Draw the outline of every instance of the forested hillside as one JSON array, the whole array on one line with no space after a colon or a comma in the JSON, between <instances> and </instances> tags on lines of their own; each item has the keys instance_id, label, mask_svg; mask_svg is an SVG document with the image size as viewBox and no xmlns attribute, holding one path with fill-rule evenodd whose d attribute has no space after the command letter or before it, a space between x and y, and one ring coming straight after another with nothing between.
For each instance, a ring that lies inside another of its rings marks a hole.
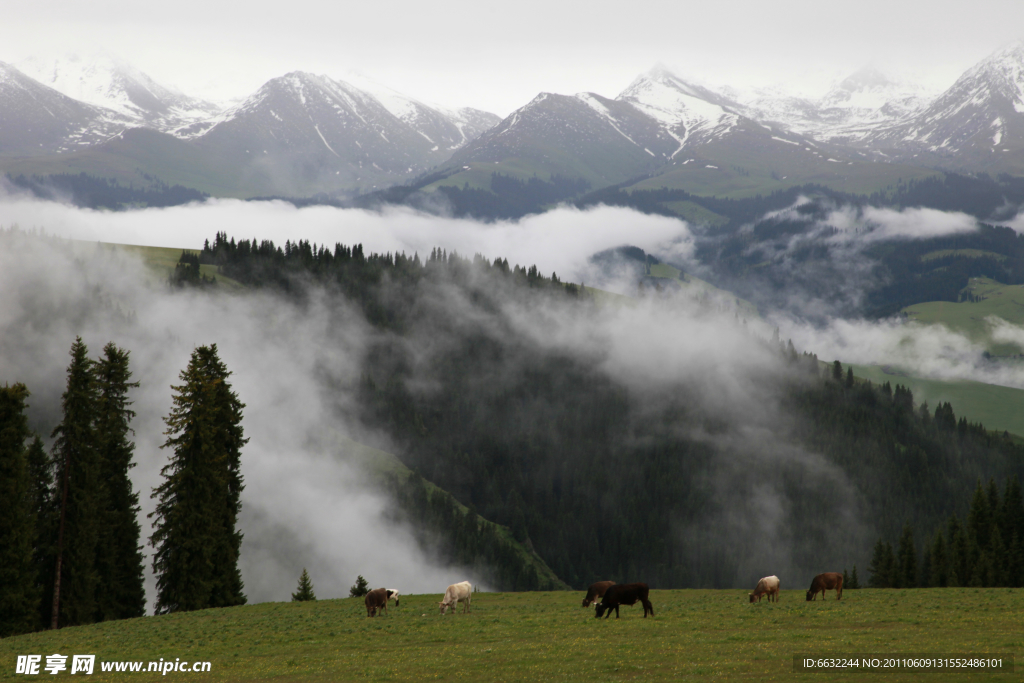
<instances>
[{"instance_id":1,"label":"forested hillside","mask_svg":"<svg viewBox=\"0 0 1024 683\"><path fill-rule=\"evenodd\" d=\"M280 290L301 305L314 283L355 303L379 333L365 360L358 392L362 421L399 445L398 454L406 464L491 520L510 527L516 538L537 550L559 577L577 587L596 579L643 579L659 587L730 586L745 582L769 563L803 576L831 567L865 565L877 535L893 536L907 521L929 534L960 509L978 478L1024 476L1024 450L1009 439L956 419L948 405L935 410L915 405L910 391L860 382L833 366L822 376L816 357L775 341L761 340L743 321L691 300L661 312L681 321L673 330L687 363L674 373L652 371L608 346L634 313L613 311L535 269L433 251L421 264L418 256L365 254L361 247L236 242L221 234L199 256L239 282ZM758 358L756 369L718 355L703 360L686 347L708 335ZM636 371L615 372L616 365L636 362ZM636 327L637 343L651 332ZM648 302L634 305L639 317Z\"/></svg>"}]
</instances>

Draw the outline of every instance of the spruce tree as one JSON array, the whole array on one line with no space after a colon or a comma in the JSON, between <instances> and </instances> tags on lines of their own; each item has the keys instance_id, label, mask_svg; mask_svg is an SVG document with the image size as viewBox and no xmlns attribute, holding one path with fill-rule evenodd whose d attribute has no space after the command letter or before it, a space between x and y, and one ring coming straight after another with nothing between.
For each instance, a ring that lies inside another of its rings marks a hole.
<instances>
[{"instance_id":1,"label":"spruce tree","mask_svg":"<svg viewBox=\"0 0 1024 683\"><path fill-rule=\"evenodd\" d=\"M94 621L96 610L96 554L100 523L99 508L101 482L97 472L98 458L95 429L96 410L98 394L91 361L85 345L79 336L72 346L66 389L62 396L62 420L51 434L56 438L53 449L59 510L56 551L55 576L51 616L51 627L86 624Z\"/></svg>"},{"instance_id":2,"label":"spruce tree","mask_svg":"<svg viewBox=\"0 0 1024 683\"><path fill-rule=\"evenodd\" d=\"M949 573L948 560L946 546L941 531L937 533L932 546L930 569L928 579L928 585L932 587L944 587L948 585Z\"/></svg>"},{"instance_id":3,"label":"spruce tree","mask_svg":"<svg viewBox=\"0 0 1024 683\"><path fill-rule=\"evenodd\" d=\"M360 597L364 596L369 592L368 583L361 575L358 575L355 584L350 587L349 597Z\"/></svg>"},{"instance_id":4,"label":"spruce tree","mask_svg":"<svg viewBox=\"0 0 1024 683\"><path fill-rule=\"evenodd\" d=\"M291 594L292 601L315 601L316 597L313 590L313 585L305 567L303 569L298 582L297 592Z\"/></svg>"},{"instance_id":5,"label":"spruce tree","mask_svg":"<svg viewBox=\"0 0 1024 683\"><path fill-rule=\"evenodd\" d=\"M850 586L848 586L852 589L860 589L860 586L857 569L856 565L854 565L851 577ZM845 581L844 586L845 588Z\"/></svg>"},{"instance_id":6,"label":"spruce tree","mask_svg":"<svg viewBox=\"0 0 1024 683\"><path fill-rule=\"evenodd\" d=\"M885 588L892 587L893 558L891 545L884 543L879 538L875 545L871 562L868 569L871 574L869 581L869 586L873 588Z\"/></svg>"},{"instance_id":7,"label":"spruce tree","mask_svg":"<svg viewBox=\"0 0 1024 683\"><path fill-rule=\"evenodd\" d=\"M908 522L906 523L900 538L898 550L896 579L893 583L893 587L906 588L912 588L917 586L917 559L912 530Z\"/></svg>"},{"instance_id":8,"label":"spruce tree","mask_svg":"<svg viewBox=\"0 0 1024 683\"><path fill-rule=\"evenodd\" d=\"M32 631L36 625L38 595L33 557L33 544L35 532L31 477L27 461L25 443L30 435L24 413L29 392L23 383L0 386L0 638Z\"/></svg>"},{"instance_id":9,"label":"spruce tree","mask_svg":"<svg viewBox=\"0 0 1024 683\"><path fill-rule=\"evenodd\" d=\"M95 367L99 396L97 415L97 432L104 497L101 511L103 523L100 534L97 564L99 578L97 620L106 620L136 617L145 615L144 563L140 545L139 496L132 486L128 471L136 464L132 462L135 444L128 438L132 431L129 425L135 414L128 399L128 390L139 386L139 382L130 382L132 373L129 369L129 353L110 342L104 348L104 354Z\"/></svg>"},{"instance_id":10,"label":"spruce tree","mask_svg":"<svg viewBox=\"0 0 1024 683\"><path fill-rule=\"evenodd\" d=\"M181 385L175 386L171 413L165 418L167 439L162 447L174 449L169 462L161 471L164 481L151 495L159 501L152 515L156 517L151 542L156 550L152 564L157 575L157 614L245 603L237 561L241 538L234 525L240 505L241 478L239 472L240 449L244 442L241 426L241 404L225 379L230 375L218 360L215 346L194 348L187 368L180 373Z\"/></svg>"},{"instance_id":11,"label":"spruce tree","mask_svg":"<svg viewBox=\"0 0 1024 683\"><path fill-rule=\"evenodd\" d=\"M214 384L215 410L217 415L216 448L219 455L220 499L218 503L221 529L216 550L218 561L214 568L213 583L210 601L210 607L224 607L245 604L246 598L243 592L243 583L238 565L243 534L237 530L237 521L241 508L241 493L244 488L241 473L241 449L247 442L242 425L242 410L245 406L231 388L228 379L232 374L218 357L217 345L199 348L205 372Z\"/></svg>"},{"instance_id":12,"label":"spruce tree","mask_svg":"<svg viewBox=\"0 0 1024 683\"><path fill-rule=\"evenodd\" d=\"M50 625L56 554L56 541L59 512L56 507L53 476L53 461L47 453L40 437L36 435L27 451L27 462L30 474L32 503L35 520L35 529L33 545L33 562L35 569L37 592L39 599L36 609L36 624L38 629Z\"/></svg>"}]
</instances>

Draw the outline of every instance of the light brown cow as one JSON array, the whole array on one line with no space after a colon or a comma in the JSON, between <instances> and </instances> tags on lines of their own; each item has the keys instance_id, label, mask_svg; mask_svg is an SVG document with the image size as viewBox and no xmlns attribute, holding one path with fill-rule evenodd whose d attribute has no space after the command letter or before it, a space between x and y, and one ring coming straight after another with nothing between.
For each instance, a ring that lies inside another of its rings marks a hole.
<instances>
[{"instance_id":1,"label":"light brown cow","mask_svg":"<svg viewBox=\"0 0 1024 683\"><path fill-rule=\"evenodd\" d=\"M760 601L763 596L767 595L769 602L778 601L779 593L780 581L777 576L771 576L760 579L753 593L749 594L749 598L751 603Z\"/></svg>"},{"instance_id":2,"label":"light brown cow","mask_svg":"<svg viewBox=\"0 0 1024 683\"><path fill-rule=\"evenodd\" d=\"M454 615L458 603L461 602L464 604L463 614L469 611L472 592L472 584L468 581L464 581L457 584L449 585L442 600L439 604L440 614L443 616L450 607Z\"/></svg>"},{"instance_id":3,"label":"light brown cow","mask_svg":"<svg viewBox=\"0 0 1024 683\"><path fill-rule=\"evenodd\" d=\"M592 584L589 588L587 594L582 603L582 607L586 608L604 596L608 588L617 583L613 581L600 581Z\"/></svg>"},{"instance_id":4,"label":"light brown cow","mask_svg":"<svg viewBox=\"0 0 1024 683\"><path fill-rule=\"evenodd\" d=\"M837 600L841 600L842 594L843 578L842 574L834 572L818 574L812 581L811 587L806 594L806 600L809 601L816 599L817 593L821 592L824 601L826 590L836 590Z\"/></svg>"}]
</instances>

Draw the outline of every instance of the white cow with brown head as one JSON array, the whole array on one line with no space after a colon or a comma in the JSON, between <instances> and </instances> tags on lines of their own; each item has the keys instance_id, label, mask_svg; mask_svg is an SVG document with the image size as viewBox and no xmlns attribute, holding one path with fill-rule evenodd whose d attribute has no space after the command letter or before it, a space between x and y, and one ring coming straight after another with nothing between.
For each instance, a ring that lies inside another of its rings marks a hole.
<instances>
[{"instance_id":1,"label":"white cow with brown head","mask_svg":"<svg viewBox=\"0 0 1024 683\"><path fill-rule=\"evenodd\" d=\"M464 603L463 613L469 612L472 589L472 584L468 581L464 581L460 583L449 585L445 592L443 600L439 603L440 613L443 616L450 607L454 613L458 602Z\"/></svg>"}]
</instances>

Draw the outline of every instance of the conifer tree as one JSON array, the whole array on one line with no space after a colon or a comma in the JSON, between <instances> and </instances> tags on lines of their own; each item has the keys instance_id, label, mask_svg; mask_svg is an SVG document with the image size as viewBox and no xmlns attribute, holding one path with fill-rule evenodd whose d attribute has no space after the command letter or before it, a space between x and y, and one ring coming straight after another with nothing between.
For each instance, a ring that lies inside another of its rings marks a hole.
<instances>
[{"instance_id":1,"label":"conifer tree","mask_svg":"<svg viewBox=\"0 0 1024 683\"><path fill-rule=\"evenodd\" d=\"M896 573L896 581L892 581L893 587L906 588L912 588L917 586L917 559L912 530L909 523L906 523L900 538L897 558L898 566Z\"/></svg>"},{"instance_id":2,"label":"conifer tree","mask_svg":"<svg viewBox=\"0 0 1024 683\"><path fill-rule=\"evenodd\" d=\"M891 545L884 543L879 538L875 545L871 562L868 569L871 574L869 581L869 586L875 588L887 588L892 586L892 574L894 562Z\"/></svg>"},{"instance_id":3,"label":"conifer tree","mask_svg":"<svg viewBox=\"0 0 1024 683\"><path fill-rule=\"evenodd\" d=\"M219 358L216 343L208 347L200 347L199 351L206 374L214 384L214 407L217 416L216 447L221 459L218 463L219 475L222 482L218 504L221 530L216 550L218 561L214 568L213 583L210 601L210 607L224 607L245 604L246 598L243 592L243 583L238 565L243 534L237 530L237 521L241 508L241 493L244 488L241 473L241 449L247 442L242 425L242 410L245 406L232 390L228 379L232 374Z\"/></svg>"},{"instance_id":4,"label":"conifer tree","mask_svg":"<svg viewBox=\"0 0 1024 683\"><path fill-rule=\"evenodd\" d=\"M305 567L303 569L298 582L297 592L291 594L292 601L315 601L316 597L314 593L313 585Z\"/></svg>"},{"instance_id":5,"label":"conifer tree","mask_svg":"<svg viewBox=\"0 0 1024 683\"><path fill-rule=\"evenodd\" d=\"M948 547L950 572L948 586L955 587L968 585L970 578L970 569L971 565L968 540L965 532L955 515L950 518L947 529Z\"/></svg>"},{"instance_id":6,"label":"conifer tree","mask_svg":"<svg viewBox=\"0 0 1024 683\"><path fill-rule=\"evenodd\" d=\"M35 532L35 523L31 492L31 478L26 456L25 442L30 435L24 413L29 392L23 383L0 386L0 639L33 630L36 624L38 596L33 558L33 543Z\"/></svg>"},{"instance_id":7,"label":"conifer tree","mask_svg":"<svg viewBox=\"0 0 1024 683\"><path fill-rule=\"evenodd\" d=\"M355 584L350 587L349 597L360 597L364 596L369 592L368 583L361 575L358 575Z\"/></svg>"},{"instance_id":8,"label":"conifer tree","mask_svg":"<svg viewBox=\"0 0 1024 683\"><path fill-rule=\"evenodd\" d=\"M104 348L104 354L95 367L99 396L97 415L97 434L99 450L100 474L103 483L102 522L97 555L97 567L99 578L97 620L104 620L136 617L145 615L145 599L143 558L139 541L140 535L138 492L134 491L129 477L135 445L129 438L131 432L130 421L136 416L128 399L128 390L139 386L139 382L130 382L132 373L129 369L129 352L109 342Z\"/></svg>"},{"instance_id":9,"label":"conifer tree","mask_svg":"<svg viewBox=\"0 0 1024 683\"><path fill-rule=\"evenodd\" d=\"M857 569L857 565L854 565L851 577L850 586L848 586L852 589L858 589L861 587L859 581ZM845 587L845 581L844 584Z\"/></svg>"},{"instance_id":10,"label":"conifer tree","mask_svg":"<svg viewBox=\"0 0 1024 683\"><path fill-rule=\"evenodd\" d=\"M167 440L162 447L174 449L170 461L161 471L164 481L151 495L158 500L155 512L154 534L149 538L156 550L152 564L157 576L157 614L245 603L241 579L237 564L241 538L234 525L240 505L241 479L239 471L240 449L246 441L242 436L240 403L225 379L230 375L217 356L216 346L194 348L187 368L180 373L181 385L175 386L171 413L165 419Z\"/></svg>"},{"instance_id":11,"label":"conifer tree","mask_svg":"<svg viewBox=\"0 0 1024 683\"><path fill-rule=\"evenodd\" d=\"M59 511L56 506L53 476L53 461L47 453L40 437L36 435L27 451L27 462L30 474L32 503L35 520L35 529L33 545L33 562L35 570L37 594L40 598L36 607L36 624L38 629L50 625L56 554L56 541Z\"/></svg>"},{"instance_id":12,"label":"conifer tree","mask_svg":"<svg viewBox=\"0 0 1024 683\"><path fill-rule=\"evenodd\" d=\"M97 476L98 454L94 427L98 394L91 361L87 356L87 348L79 336L71 347L66 390L62 396L62 420L51 434L56 438L53 450L55 464L59 513L56 549L55 576L51 615L51 627L92 623L96 613L96 553L99 530L99 503L101 482Z\"/></svg>"},{"instance_id":13,"label":"conifer tree","mask_svg":"<svg viewBox=\"0 0 1024 683\"><path fill-rule=\"evenodd\" d=\"M928 579L928 585L932 587L944 587L948 585L949 575L948 560L946 546L941 530L936 536L932 546L930 569Z\"/></svg>"}]
</instances>

